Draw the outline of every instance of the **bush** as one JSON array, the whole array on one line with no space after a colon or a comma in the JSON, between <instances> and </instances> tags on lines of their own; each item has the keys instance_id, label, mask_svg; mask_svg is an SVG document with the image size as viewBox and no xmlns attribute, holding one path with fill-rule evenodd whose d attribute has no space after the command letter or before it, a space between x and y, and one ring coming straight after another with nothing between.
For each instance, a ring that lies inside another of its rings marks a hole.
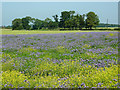
<instances>
[{"instance_id":1,"label":"bush","mask_svg":"<svg viewBox=\"0 0 120 90\"><path fill-rule=\"evenodd\" d=\"M114 30L120 30L120 26L119 28L114 28Z\"/></svg>"}]
</instances>

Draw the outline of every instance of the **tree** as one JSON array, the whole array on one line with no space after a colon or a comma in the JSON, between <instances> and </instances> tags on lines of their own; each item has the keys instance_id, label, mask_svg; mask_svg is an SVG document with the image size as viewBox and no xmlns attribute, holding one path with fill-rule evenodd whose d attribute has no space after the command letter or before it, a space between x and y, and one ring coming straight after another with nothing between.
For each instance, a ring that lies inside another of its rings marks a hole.
<instances>
[{"instance_id":1,"label":"tree","mask_svg":"<svg viewBox=\"0 0 120 90\"><path fill-rule=\"evenodd\" d=\"M18 18L19 19L14 19L12 22L12 30L22 30L23 29L22 20Z\"/></svg>"},{"instance_id":2,"label":"tree","mask_svg":"<svg viewBox=\"0 0 120 90\"><path fill-rule=\"evenodd\" d=\"M75 11L69 11L70 15L70 18L74 18L73 17L75 13Z\"/></svg>"},{"instance_id":3,"label":"tree","mask_svg":"<svg viewBox=\"0 0 120 90\"><path fill-rule=\"evenodd\" d=\"M61 13L60 26L61 28L65 28L65 21L69 20L70 16L70 12L68 11L65 11L61 12Z\"/></svg>"},{"instance_id":4,"label":"tree","mask_svg":"<svg viewBox=\"0 0 120 90\"><path fill-rule=\"evenodd\" d=\"M76 30L79 26L79 15L78 14L74 16L73 17L73 25Z\"/></svg>"},{"instance_id":5,"label":"tree","mask_svg":"<svg viewBox=\"0 0 120 90\"><path fill-rule=\"evenodd\" d=\"M43 25L43 21L39 20L40 19L35 19L34 23L33 24L33 30L37 29L36 30L42 29Z\"/></svg>"},{"instance_id":6,"label":"tree","mask_svg":"<svg viewBox=\"0 0 120 90\"><path fill-rule=\"evenodd\" d=\"M99 23L99 19L97 15L93 12L90 12L85 15L86 14L81 15L77 14L78 15L74 15L75 13L75 11L65 11L61 12L60 20L58 19L58 15L51 16L55 19L54 20L53 22L50 18L46 18L45 20L41 20L33 18L32 18L29 16L27 16L21 19L16 19L12 21L12 29L15 30L13 29L17 29L21 30L19 29L32 30L36 30L34 29L38 30L43 28L48 29L54 29L60 27L60 28L75 29L79 29L77 28L82 29L84 27L92 29L92 27L96 27ZM87 18L86 20L84 19Z\"/></svg>"},{"instance_id":7,"label":"tree","mask_svg":"<svg viewBox=\"0 0 120 90\"><path fill-rule=\"evenodd\" d=\"M53 17L55 21L56 27L57 29L58 27L58 23L59 25L58 19L58 15L54 15Z\"/></svg>"},{"instance_id":8,"label":"tree","mask_svg":"<svg viewBox=\"0 0 120 90\"><path fill-rule=\"evenodd\" d=\"M26 18L22 18L22 22L23 26L24 29L28 30L32 27L28 24L30 23L32 18L28 16L24 17Z\"/></svg>"},{"instance_id":9,"label":"tree","mask_svg":"<svg viewBox=\"0 0 120 90\"><path fill-rule=\"evenodd\" d=\"M93 29L91 28L99 24L99 19L97 15L93 12L89 12L87 15L86 24L88 26L85 26L91 29Z\"/></svg>"},{"instance_id":10,"label":"tree","mask_svg":"<svg viewBox=\"0 0 120 90\"><path fill-rule=\"evenodd\" d=\"M46 18L44 21L44 27L45 29L48 28L49 24L49 22L53 21L49 18Z\"/></svg>"},{"instance_id":11,"label":"tree","mask_svg":"<svg viewBox=\"0 0 120 90\"><path fill-rule=\"evenodd\" d=\"M65 28L68 28L72 30L74 28L74 24L73 19L68 19L70 20L65 21Z\"/></svg>"},{"instance_id":12,"label":"tree","mask_svg":"<svg viewBox=\"0 0 120 90\"><path fill-rule=\"evenodd\" d=\"M85 26L85 22L84 19L85 15L83 14L84 15L80 15L79 18L79 29L81 29Z\"/></svg>"},{"instance_id":13,"label":"tree","mask_svg":"<svg viewBox=\"0 0 120 90\"><path fill-rule=\"evenodd\" d=\"M75 12L76 11L64 11L62 12L61 13L61 17L59 26L62 28L64 28L68 25L65 25L65 21L66 23L70 20L68 19L72 19Z\"/></svg>"},{"instance_id":14,"label":"tree","mask_svg":"<svg viewBox=\"0 0 120 90\"><path fill-rule=\"evenodd\" d=\"M66 20L68 21L65 21L65 28L70 28L71 27L71 23L70 20Z\"/></svg>"},{"instance_id":15,"label":"tree","mask_svg":"<svg viewBox=\"0 0 120 90\"><path fill-rule=\"evenodd\" d=\"M53 17L56 23L57 21L58 23L58 15L54 15Z\"/></svg>"},{"instance_id":16,"label":"tree","mask_svg":"<svg viewBox=\"0 0 120 90\"><path fill-rule=\"evenodd\" d=\"M72 17L68 20L65 22L65 25L68 29L70 26L71 29L76 28L74 29L79 29L77 28L81 29L85 26L84 17L84 15L82 15L76 14L78 15L73 16L75 15L71 15Z\"/></svg>"},{"instance_id":17,"label":"tree","mask_svg":"<svg viewBox=\"0 0 120 90\"><path fill-rule=\"evenodd\" d=\"M53 29L57 28L57 22L50 21L48 25L48 29Z\"/></svg>"}]
</instances>

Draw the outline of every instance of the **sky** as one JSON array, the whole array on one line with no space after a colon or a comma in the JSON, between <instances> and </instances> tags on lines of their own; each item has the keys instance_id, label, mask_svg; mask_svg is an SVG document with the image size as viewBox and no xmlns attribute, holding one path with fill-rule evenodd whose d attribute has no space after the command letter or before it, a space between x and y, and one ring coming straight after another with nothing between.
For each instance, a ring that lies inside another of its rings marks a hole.
<instances>
[{"instance_id":1,"label":"sky","mask_svg":"<svg viewBox=\"0 0 120 90\"><path fill-rule=\"evenodd\" d=\"M86 14L91 11L95 12L99 17L100 21L100 23L107 23L107 19L108 19L108 23L111 24L118 24L118 2L2 2L2 25L10 25L12 24L12 20L14 20L16 18L22 18L26 16L29 16L40 19L41 20L43 20L48 17L49 19L50 17L53 21L53 17L52 16L57 14L59 17L59 19L62 11L68 11L73 10L77 13L75 14Z\"/></svg>"}]
</instances>

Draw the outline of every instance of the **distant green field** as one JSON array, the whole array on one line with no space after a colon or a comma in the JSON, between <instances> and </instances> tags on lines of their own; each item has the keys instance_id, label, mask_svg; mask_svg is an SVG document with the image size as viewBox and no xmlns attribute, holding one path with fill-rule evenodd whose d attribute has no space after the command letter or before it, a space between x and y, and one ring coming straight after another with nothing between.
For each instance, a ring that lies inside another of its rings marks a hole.
<instances>
[{"instance_id":1,"label":"distant green field","mask_svg":"<svg viewBox=\"0 0 120 90\"><path fill-rule=\"evenodd\" d=\"M79 32L107 32L105 31L110 32L115 32L117 31L113 31L105 30L106 31L102 30L93 30L95 31L91 30L93 31L87 30L83 31L82 29L82 31L78 30L69 31L71 30L64 31L50 30L51 31L46 30L48 31L44 30L16 30L12 31L11 29L2 29L2 32L0 34L4 35L11 34L15 35L20 34L53 34L62 33L66 33Z\"/></svg>"}]
</instances>

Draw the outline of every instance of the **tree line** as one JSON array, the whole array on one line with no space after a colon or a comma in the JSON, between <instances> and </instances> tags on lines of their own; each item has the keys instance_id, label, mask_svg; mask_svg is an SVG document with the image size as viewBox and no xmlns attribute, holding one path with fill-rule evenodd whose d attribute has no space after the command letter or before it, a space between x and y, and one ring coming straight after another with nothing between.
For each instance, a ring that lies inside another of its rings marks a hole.
<instances>
[{"instance_id":1,"label":"tree line","mask_svg":"<svg viewBox=\"0 0 120 90\"><path fill-rule=\"evenodd\" d=\"M94 12L90 12L86 14L80 15L81 14L76 14L75 16L75 11L65 11L61 12L60 20L58 16L58 15L51 16L54 18L54 21L51 20L53 19L47 18L45 20L41 20L27 16L21 19L19 18L14 19L12 22L12 30L33 30L48 29L55 29L59 28L64 29L69 29L71 30L78 29L80 30L84 28L88 29L92 29L92 27L96 27L99 23L100 21L98 16Z\"/></svg>"}]
</instances>

